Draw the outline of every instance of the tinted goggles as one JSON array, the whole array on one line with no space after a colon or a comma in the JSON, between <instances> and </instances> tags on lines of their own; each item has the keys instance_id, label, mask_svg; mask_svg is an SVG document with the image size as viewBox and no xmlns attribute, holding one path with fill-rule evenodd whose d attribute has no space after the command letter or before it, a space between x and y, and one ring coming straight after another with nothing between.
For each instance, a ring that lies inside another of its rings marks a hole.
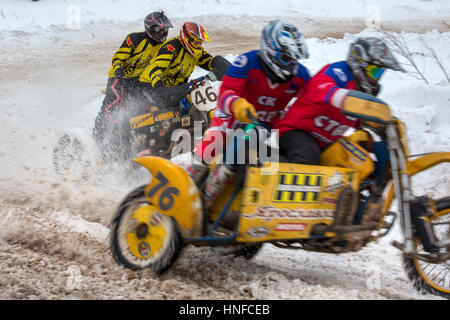
<instances>
[{"instance_id":1,"label":"tinted goggles","mask_svg":"<svg viewBox=\"0 0 450 320\"><path fill-rule=\"evenodd\" d=\"M166 27L162 27L158 25L154 25L152 29L153 29L154 34L158 35L159 36L163 36L167 34L168 32L168 28Z\"/></svg>"},{"instance_id":2,"label":"tinted goggles","mask_svg":"<svg viewBox=\"0 0 450 320\"><path fill-rule=\"evenodd\" d=\"M294 58L283 52L277 52L275 58L281 65L285 65L285 66L289 65L296 64L297 60Z\"/></svg>"},{"instance_id":3,"label":"tinted goggles","mask_svg":"<svg viewBox=\"0 0 450 320\"><path fill-rule=\"evenodd\" d=\"M366 74L373 79L376 80L380 79L381 77L385 71L385 69L375 65L368 65L365 69Z\"/></svg>"}]
</instances>

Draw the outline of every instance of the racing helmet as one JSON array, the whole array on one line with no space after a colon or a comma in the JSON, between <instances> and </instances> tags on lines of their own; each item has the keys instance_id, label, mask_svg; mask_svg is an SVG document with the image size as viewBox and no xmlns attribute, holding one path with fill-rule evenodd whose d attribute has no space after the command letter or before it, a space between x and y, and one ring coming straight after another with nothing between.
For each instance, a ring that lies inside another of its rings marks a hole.
<instances>
[{"instance_id":1,"label":"racing helmet","mask_svg":"<svg viewBox=\"0 0 450 320\"><path fill-rule=\"evenodd\" d=\"M405 72L387 46L381 39L374 37L365 37L363 38L358 38L355 42L351 44L346 62L353 76L356 83L361 90L365 92L376 96L381 88L378 82L386 69Z\"/></svg>"},{"instance_id":2,"label":"racing helmet","mask_svg":"<svg viewBox=\"0 0 450 320\"><path fill-rule=\"evenodd\" d=\"M163 43L167 38L168 33L168 29L173 27L171 21L165 16L163 11L159 12L153 12L147 15L144 21L145 31L148 36L159 43Z\"/></svg>"},{"instance_id":3,"label":"racing helmet","mask_svg":"<svg viewBox=\"0 0 450 320\"><path fill-rule=\"evenodd\" d=\"M305 41L301 33L294 25L279 20L275 20L269 22L263 29L260 44L260 57L266 65L277 77L283 81L287 81L295 75L298 67L297 60L309 58L309 52Z\"/></svg>"},{"instance_id":4,"label":"racing helmet","mask_svg":"<svg viewBox=\"0 0 450 320\"><path fill-rule=\"evenodd\" d=\"M194 22L185 22L180 31L180 36L181 42L188 52L195 56L201 53L202 48L201 48L203 41L211 41L205 29L201 25Z\"/></svg>"}]
</instances>

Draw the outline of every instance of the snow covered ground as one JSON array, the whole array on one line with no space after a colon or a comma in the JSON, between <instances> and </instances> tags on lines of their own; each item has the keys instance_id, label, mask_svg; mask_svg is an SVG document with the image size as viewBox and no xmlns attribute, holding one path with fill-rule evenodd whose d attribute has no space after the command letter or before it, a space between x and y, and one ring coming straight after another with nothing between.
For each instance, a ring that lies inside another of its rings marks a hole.
<instances>
[{"instance_id":1,"label":"snow covered ground","mask_svg":"<svg viewBox=\"0 0 450 320\"><path fill-rule=\"evenodd\" d=\"M124 195L142 181L125 181L113 172L105 178L83 183L62 179L54 173L50 155L56 140L64 131L76 135L91 147L90 135L96 114L103 98L99 90L104 86L111 56L128 32L141 30L144 14L162 7L176 25L169 35L174 35L186 19L203 23L213 41L205 46L211 53L224 55L230 60L238 54L257 47L260 29L268 19L283 18L296 24L304 31L312 57L303 62L313 73L327 63L344 59L350 42L358 36L375 34L371 27L379 25L402 36L415 55L416 60L428 83L405 74L389 71L383 76L381 98L391 104L395 115L407 124L412 154L450 150L450 86L442 72L424 48L422 40L433 48L446 69L450 73L450 6L447 1L377 1L377 7L369 1L301 1L279 0L245 1L227 0L205 1L116 1L110 0L32 1L2 0L0 7L0 125L2 138L0 146L0 299L324 299L438 299L434 296L417 294L403 271L399 252L388 244L394 239L402 239L397 226L388 236L356 253L333 255L279 249L267 244L254 261L226 258L205 248L188 247L172 270L159 279L149 272L138 275L115 266L109 254L107 240L109 223L115 207ZM448 195L450 188L450 167L441 165L413 180L416 194ZM203 72L196 69L194 77Z\"/></svg>"}]
</instances>

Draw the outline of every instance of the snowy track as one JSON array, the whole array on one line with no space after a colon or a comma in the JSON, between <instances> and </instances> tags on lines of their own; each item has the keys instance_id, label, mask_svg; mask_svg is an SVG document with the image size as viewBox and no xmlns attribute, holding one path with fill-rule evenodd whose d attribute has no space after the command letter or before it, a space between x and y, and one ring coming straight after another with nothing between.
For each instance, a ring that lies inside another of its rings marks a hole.
<instances>
[{"instance_id":1,"label":"snowy track","mask_svg":"<svg viewBox=\"0 0 450 320\"><path fill-rule=\"evenodd\" d=\"M432 295L418 295L402 269L400 253L389 245L390 240L401 238L398 229L378 243L370 244L360 252L335 255L285 250L267 244L253 261L224 257L206 248L187 247L171 270L159 278L148 271L138 274L123 269L115 265L110 255L108 243L109 222L116 206L123 196L140 182L122 180L113 174L85 183L63 180L53 172L50 153L57 138L64 130L76 134L88 144L92 144L89 137L97 111L103 98L99 91L103 87L112 54L129 30L140 30L140 22L108 23L92 23L77 31L68 30L63 27L51 27L33 32L7 31L0 33L0 54L4 59L0 67L0 125L3 138L0 146L0 299L439 299ZM442 150L450 150L449 132L438 136L439 129L448 125L448 118L440 117L439 109L450 100L448 88L426 86L414 80L411 85L401 84L390 92L386 91L383 97L398 104L397 112L416 128L410 128L411 135L419 141L413 146L417 152L437 150L430 143L440 144ZM202 16L195 20L204 24L213 40L205 47L213 54L234 55L258 47L260 28L269 17L247 17L243 25L247 27L245 35L234 30L224 31L222 27L228 17ZM325 63L344 58L349 39L335 40L326 38L344 36L335 26L337 21L321 19L321 24L311 18L291 18L292 22L302 20L312 57L307 63L313 73ZM449 170L446 166L423 178L419 188L434 193L438 186L450 190ZM389 29L421 33L431 28L423 22L398 24L387 22ZM355 34L364 29L364 22L349 18L338 20L341 30ZM450 33L436 33L426 35L442 45L439 52L450 52L444 46L450 38ZM442 32L449 30L446 21L436 20L432 26ZM404 78L392 74L386 76L386 83L399 84ZM424 89L417 97L411 95L411 86L416 91ZM430 101L416 102L423 95L430 96ZM431 99L437 91L441 94L439 99ZM174 17L175 26L184 20Z\"/></svg>"}]
</instances>

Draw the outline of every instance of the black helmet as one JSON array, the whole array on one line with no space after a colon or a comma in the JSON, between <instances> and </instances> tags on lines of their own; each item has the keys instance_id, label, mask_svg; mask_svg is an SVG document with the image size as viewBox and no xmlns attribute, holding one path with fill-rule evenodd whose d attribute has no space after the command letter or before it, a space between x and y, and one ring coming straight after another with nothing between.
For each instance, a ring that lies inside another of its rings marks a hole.
<instances>
[{"instance_id":1,"label":"black helmet","mask_svg":"<svg viewBox=\"0 0 450 320\"><path fill-rule=\"evenodd\" d=\"M355 80L360 89L365 92L373 95L377 95L380 89L378 82L385 70L388 69L405 72L387 46L381 39L374 37L365 37L363 38L358 38L355 42L351 44L349 53L346 61Z\"/></svg>"},{"instance_id":2,"label":"black helmet","mask_svg":"<svg viewBox=\"0 0 450 320\"><path fill-rule=\"evenodd\" d=\"M146 34L152 39L160 43L164 42L167 37L169 28L173 27L171 21L165 16L163 11L159 12L155 12L151 13L145 18L144 23Z\"/></svg>"}]
</instances>

